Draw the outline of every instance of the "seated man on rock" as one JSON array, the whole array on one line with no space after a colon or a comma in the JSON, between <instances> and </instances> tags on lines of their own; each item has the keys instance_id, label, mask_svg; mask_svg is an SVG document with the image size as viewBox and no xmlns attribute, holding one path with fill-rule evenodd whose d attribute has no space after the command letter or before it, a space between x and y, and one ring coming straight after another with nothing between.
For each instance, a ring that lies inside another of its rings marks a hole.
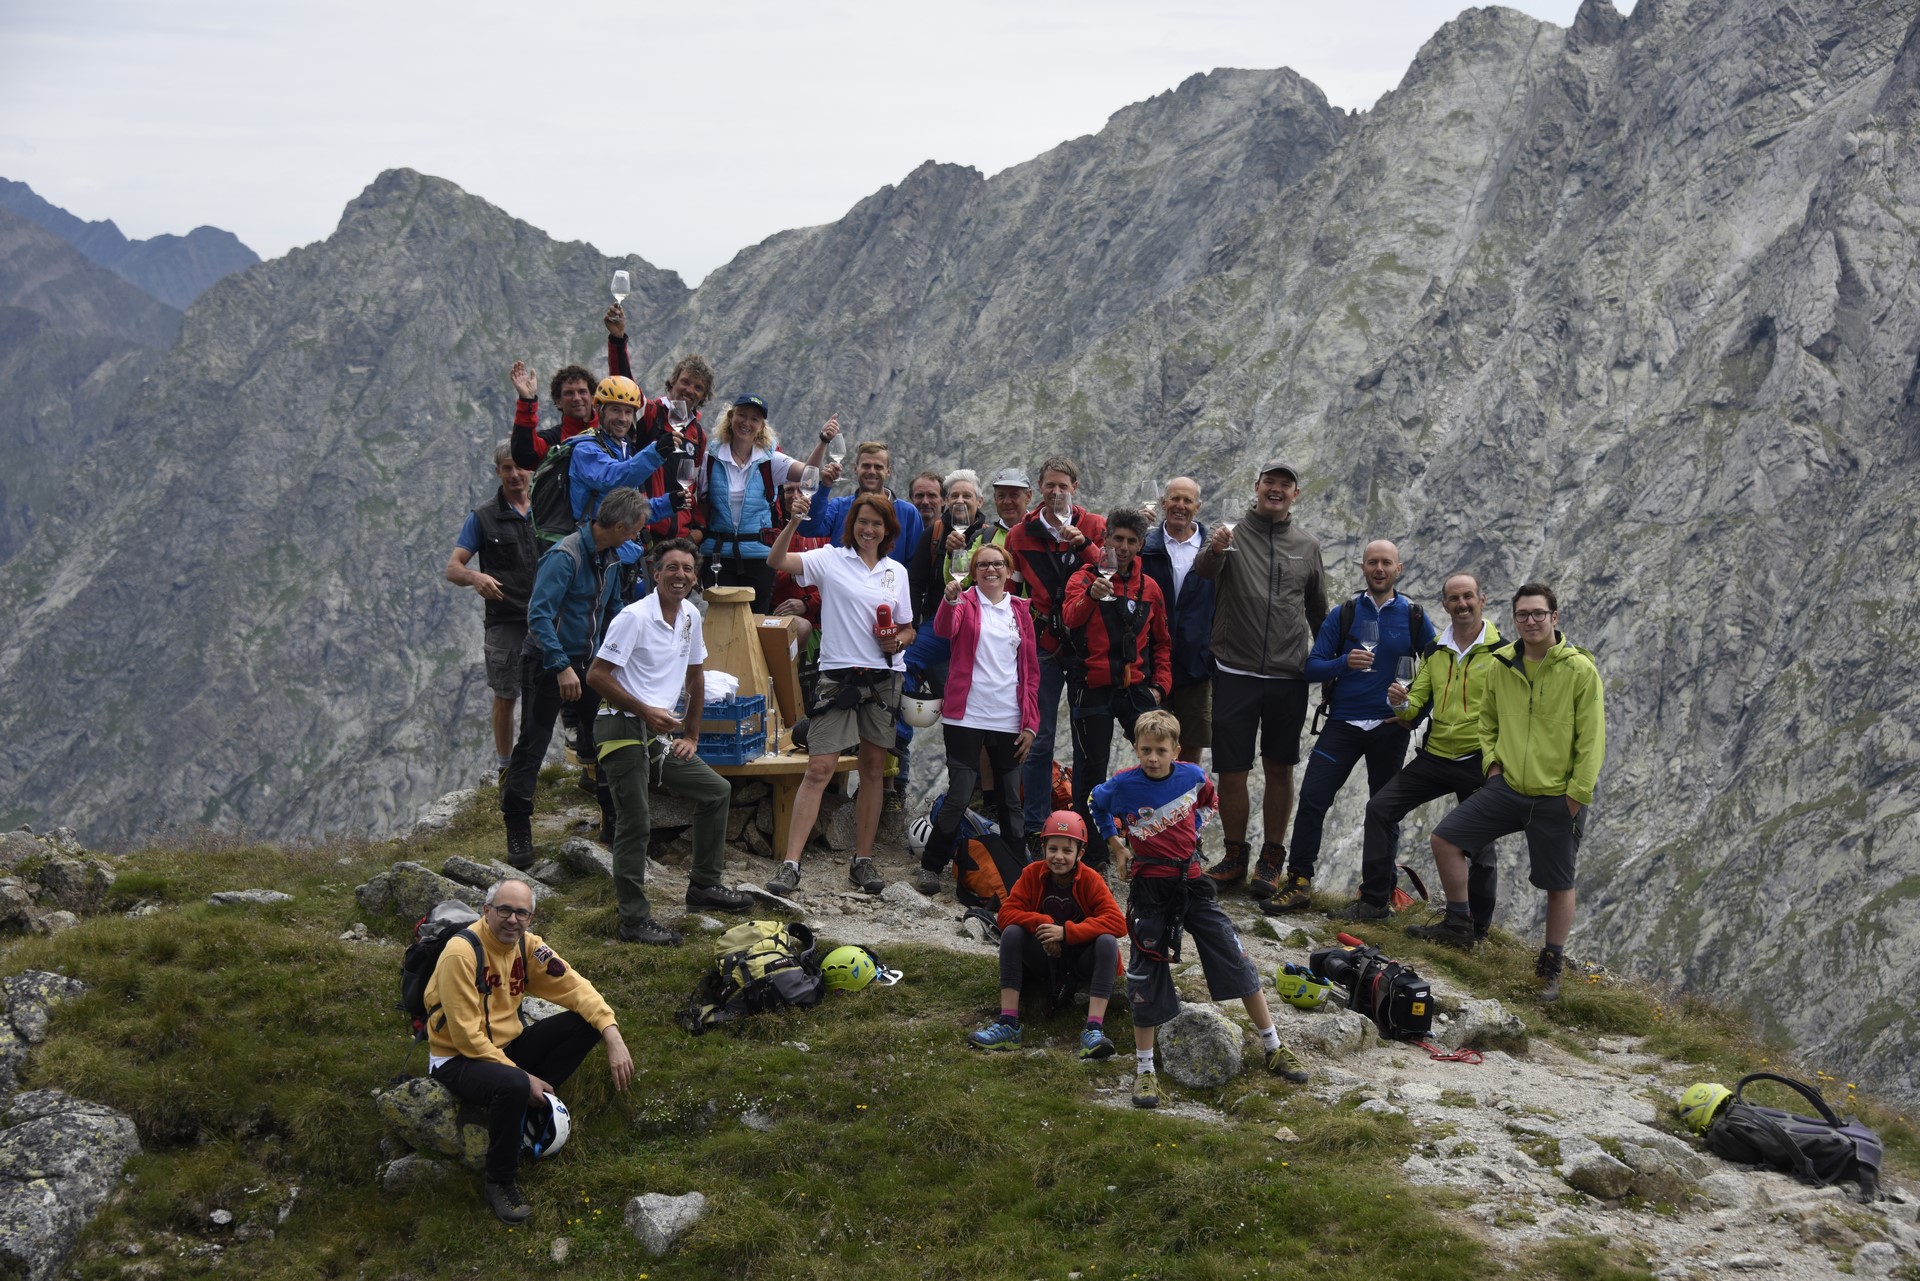
<instances>
[{"instance_id":1,"label":"seated man on rock","mask_svg":"<svg viewBox=\"0 0 1920 1281\"><path fill-rule=\"evenodd\" d=\"M604 1040L614 1086L623 1092L632 1080L633 1062L616 1024L614 1012L593 986L529 929L535 898L527 882L508 878L497 883L487 893L481 921L449 939L425 990L431 1076L461 1100L488 1108L490 1140L484 1170L484 1192L488 1206L504 1223L519 1224L533 1213L515 1182L528 1109L548 1107L553 1089L567 1080L596 1045ZM561 1005L568 1010L523 1028L518 1011L527 993Z\"/></svg>"}]
</instances>

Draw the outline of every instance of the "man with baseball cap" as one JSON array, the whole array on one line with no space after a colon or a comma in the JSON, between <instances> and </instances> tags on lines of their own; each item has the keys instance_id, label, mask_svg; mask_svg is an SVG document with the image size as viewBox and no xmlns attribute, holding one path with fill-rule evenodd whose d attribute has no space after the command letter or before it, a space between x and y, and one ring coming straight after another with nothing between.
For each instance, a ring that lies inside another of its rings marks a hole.
<instances>
[{"instance_id":1,"label":"man with baseball cap","mask_svg":"<svg viewBox=\"0 0 1920 1281\"><path fill-rule=\"evenodd\" d=\"M1226 855L1208 874L1223 888L1246 877L1251 851L1248 835L1250 800L1248 781L1258 746L1265 779L1263 804L1264 842L1249 892L1258 899L1273 896L1286 861L1285 836L1294 805L1293 766L1297 763L1309 696L1304 666L1312 641L1328 612L1322 558L1318 540L1298 528L1291 511L1300 494L1300 469L1281 458L1263 464L1254 485L1254 502L1237 526L1221 521L1196 560L1193 572L1217 584L1211 644L1216 668L1212 752L1217 778Z\"/></svg>"}]
</instances>

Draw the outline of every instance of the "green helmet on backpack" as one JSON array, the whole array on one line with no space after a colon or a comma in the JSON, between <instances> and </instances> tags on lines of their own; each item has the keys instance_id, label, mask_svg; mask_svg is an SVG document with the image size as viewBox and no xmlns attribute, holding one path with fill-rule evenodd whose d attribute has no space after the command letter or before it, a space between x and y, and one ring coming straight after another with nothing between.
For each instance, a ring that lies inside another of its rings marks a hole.
<instances>
[{"instance_id":1,"label":"green helmet on backpack","mask_svg":"<svg viewBox=\"0 0 1920 1281\"><path fill-rule=\"evenodd\" d=\"M855 945L842 945L828 954L821 965L821 976L829 988L852 992L860 991L872 982L879 968L873 954L865 948Z\"/></svg>"},{"instance_id":2,"label":"green helmet on backpack","mask_svg":"<svg viewBox=\"0 0 1920 1281\"><path fill-rule=\"evenodd\" d=\"M1732 1091L1720 1083L1702 1082L1690 1086L1681 1097L1679 1106L1681 1119L1694 1132L1704 1133L1725 1101L1732 1097Z\"/></svg>"},{"instance_id":3,"label":"green helmet on backpack","mask_svg":"<svg viewBox=\"0 0 1920 1281\"><path fill-rule=\"evenodd\" d=\"M1331 993L1330 980L1314 974L1309 968L1293 963L1286 963L1275 974L1276 989L1282 1000L1301 1009L1312 1010L1323 1006Z\"/></svg>"}]
</instances>

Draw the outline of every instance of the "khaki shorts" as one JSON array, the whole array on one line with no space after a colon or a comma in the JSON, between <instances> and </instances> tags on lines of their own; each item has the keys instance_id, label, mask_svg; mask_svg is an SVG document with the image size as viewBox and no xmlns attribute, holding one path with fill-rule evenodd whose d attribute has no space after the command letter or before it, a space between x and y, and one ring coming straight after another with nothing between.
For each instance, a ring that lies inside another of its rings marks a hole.
<instances>
[{"instance_id":1,"label":"khaki shorts","mask_svg":"<svg viewBox=\"0 0 1920 1281\"><path fill-rule=\"evenodd\" d=\"M1173 690L1162 702L1161 707L1176 717L1181 726L1181 743L1183 751L1204 749L1210 747L1212 734L1212 679L1207 679Z\"/></svg>"},{"instance_id":2,"label":"khaki shorts","mask_svg":"<svg viewBox=\"0 0 1920 1281\"><path fill-rule=\"evenodd\" d=\"M902 686L902 675L896 672L884 681L864 691L860 704L850 709L829 708L809 715L807 749L810 755L842 755L852 752L861 740L891 751L896 743L896 722ZM835 672L821 671L815 695L815 706L828 702L842 687Z\"/></svg>"}]
</instances>

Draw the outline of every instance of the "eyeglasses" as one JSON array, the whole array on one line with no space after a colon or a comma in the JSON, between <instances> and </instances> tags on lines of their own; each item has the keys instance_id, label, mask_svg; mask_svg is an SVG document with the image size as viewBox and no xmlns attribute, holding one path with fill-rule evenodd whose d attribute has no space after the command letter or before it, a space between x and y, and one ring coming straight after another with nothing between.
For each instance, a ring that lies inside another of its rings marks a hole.
<instances>
[{"instance_id":1,"label":"eyeglasses","mask_svg":"<svg viewBox=\"0 0 1920 1281\"><path fill-rule=\"evenodd\" d=\"M1552 615L1550 610L1529 610L1523 611L1515 610L1514 615L1516 621L1523 623L1547 621Z\"/></svg>"},{"instance_id":2,"label":"eyeglasses","mask_svg":"<svg viewBox=\"0 0 1920 1281\"><path fill-rule=\"evenodd\" d=\"M996 572L1005 573L1007 568L1005 562L995 561L981 562L975 567L977 573Z\"/></svg>"},{"instance_id":3,"label":"eyeglasses","mask_svg":"<svg viewBox=\"0 0 1920 1281\"><path fill-rule=\"evenodd\" d=\"M497 904L489 905L496 913L505 918L521 922L530 921L534 915L533 909L512 907Z\"/></svg>"}]
</instances>

